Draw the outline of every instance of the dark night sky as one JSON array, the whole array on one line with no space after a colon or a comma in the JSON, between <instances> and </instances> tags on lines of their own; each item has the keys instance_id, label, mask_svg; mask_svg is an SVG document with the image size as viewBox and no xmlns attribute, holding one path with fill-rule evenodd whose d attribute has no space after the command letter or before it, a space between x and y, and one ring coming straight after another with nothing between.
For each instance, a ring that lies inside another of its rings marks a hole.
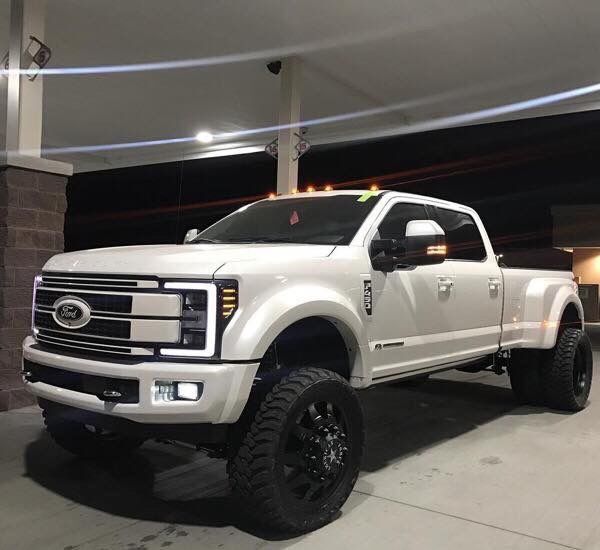
<instances>
[{"instance_id":1,"label":"dark night sky","mask_svg":"<svg viewBox=\"0 0 600 550\"><path fill-rule=\"evenodd\" d=\"M342 188L366 188L373 182L379 183L380 187L438 197L472 206L481 214L498 253L515 249L550 249L552 222L550 207L555 204L600 203L600 111L460 128L362 143L315 147L300 161L300 189L309 184L320 186L331 183ZM68 209L65 228L65 245L67 250L127 244L180 242L189 227L204 227L248 201L263 197L275 188L276 162L264 153L249 155L179 162L79 174L71 178L68 189ZM546 255L546 263L554 261Z\"/></svg>"}]
</instances>

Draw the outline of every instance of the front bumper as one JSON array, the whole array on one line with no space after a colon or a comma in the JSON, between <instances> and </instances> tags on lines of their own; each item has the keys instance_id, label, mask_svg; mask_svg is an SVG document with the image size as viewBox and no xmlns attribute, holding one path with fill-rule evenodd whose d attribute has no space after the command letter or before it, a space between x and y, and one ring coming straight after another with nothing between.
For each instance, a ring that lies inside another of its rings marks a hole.
<instances>
[{"instance_id":1,"label":"front bumper","mask_svg":"<svg viewBox=\"0 0 600 550\"><path fill-rule=\"evenodd\" d=\"M43 365L81 373L114 378L139 380L139 403L114 403L103 401L96 396L54 386L41 382L24 381L28 391L40 398L85 410L127 419L135 422L161 424L183 424L202 423L225 424L235 423L239 418L248 399L259 363L238 364L224 364L165 362L144 362L128 364L76 357L39 349L33 337L27 337L23 344L23 355L24 359ZM152 389L156 380L180 380L204 383L204 389L200 401L184 401L160 402L154 401Z\"/></svg>"}]
</instances>

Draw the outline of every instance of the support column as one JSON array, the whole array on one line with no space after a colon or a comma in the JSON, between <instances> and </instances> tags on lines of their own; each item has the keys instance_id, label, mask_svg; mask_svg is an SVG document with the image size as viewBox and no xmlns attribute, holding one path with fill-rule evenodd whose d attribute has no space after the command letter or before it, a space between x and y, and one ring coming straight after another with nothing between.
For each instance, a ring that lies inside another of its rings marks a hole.
<instances>
[{"instance_id":1,"label":"support column","mask_svg":"<svg viewBox=\"0 0 600 550\"><path fill-rule=\"evenodd\" d=\"M30 36L34 36L43 43L44 37L46 0L11 0L8 91L6 147L9 152L18 152L29 156L40 157L42 130L43 78L39 77L32 82L25 76L20 76L17 69L26 68L21 66L22 56L30 41Z\"/></svg>"},{"instance_id":2,"label":"support column","mask_svg":"<svg viewBox=\"0 0 600 550\"><path fill-rule=\"evenodd\" d=\"M278 134L277 188L277 194L288 194L297 189L298 179L298 161L293 159L296 154L295 147L298 140L294 133L301 133L298 125L300 121L300 84L301 62L296 56L282 60L280 91L279 116L279 123L281 127Z\"/></svg>"},{"instance_id":3,"label":"support column","mask_svg":"<svg viewBox=\"0 0 600 550\"><path fill-rule=\"evenodd\" d=\"M20 74L22 55L29 42L30 35L43 39L45 0L11 0L9 70L6 131L6 150L0 163L0 411L30 404L34 400L23 388L21 374L21 342L31 331L31 310L33 279L41 270L48 258L63 250L63 233L67 177L72 174L72 165L40 158L42 129L42 75L33 82Z\"/></svg>"}]
</instances>

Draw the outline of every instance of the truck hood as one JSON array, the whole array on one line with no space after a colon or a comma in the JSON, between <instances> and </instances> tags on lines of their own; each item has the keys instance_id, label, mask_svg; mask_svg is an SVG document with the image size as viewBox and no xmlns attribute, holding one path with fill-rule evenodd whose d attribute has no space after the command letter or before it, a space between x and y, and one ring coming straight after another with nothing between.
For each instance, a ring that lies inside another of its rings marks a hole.
<instances>
[{"instance_id":1,"label":"truck hood","mask_svg":"<svg viewBox=\"0 0 600 550\"><path fill-rule=\"evenodd\" d=\"M43 266L46 271L134 275L154 275L162 277L188 277L211 278L220 267L229 262L240 261L271 261L282 262L307 258L319 258L329 256L336 246L329 245L275 244L204 244L132 246L94 249L62 254L53 257Z\"/></svg>"}]
</instances>

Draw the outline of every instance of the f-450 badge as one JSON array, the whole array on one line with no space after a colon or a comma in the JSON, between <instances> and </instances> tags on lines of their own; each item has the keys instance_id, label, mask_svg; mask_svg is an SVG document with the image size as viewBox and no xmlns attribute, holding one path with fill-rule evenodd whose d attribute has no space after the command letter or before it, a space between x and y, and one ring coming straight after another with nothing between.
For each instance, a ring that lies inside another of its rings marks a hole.
<instances>
[{"instance_id":1,"label":"f-450 badge","mask_svg":"<svg viewBox=\"0 0 600 550\"><path fill-rule=\"evenodd\" d=\"M368 316L372 314L372 309L373 305L372 300L372 285L371 280L364 280L363 295L363 301L365 310Z\"/></svg>"}]
</instances>

